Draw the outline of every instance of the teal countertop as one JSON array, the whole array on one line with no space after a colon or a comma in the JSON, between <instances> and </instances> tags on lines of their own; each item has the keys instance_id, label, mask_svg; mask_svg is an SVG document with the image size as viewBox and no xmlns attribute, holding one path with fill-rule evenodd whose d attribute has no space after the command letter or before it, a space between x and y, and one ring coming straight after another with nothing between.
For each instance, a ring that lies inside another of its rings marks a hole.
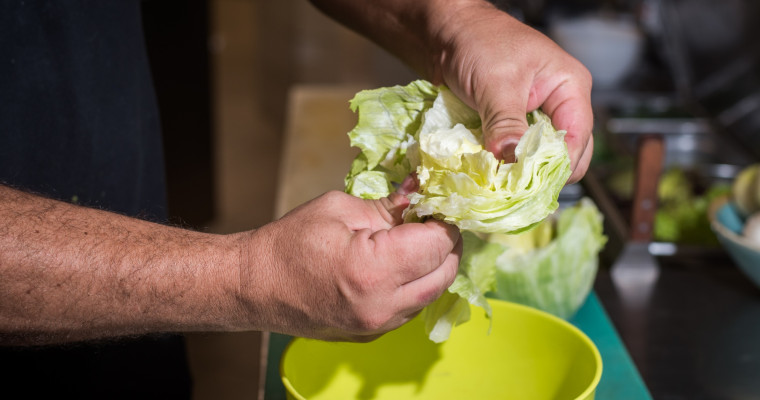
<instances>
[{"instance_id":1,"label":"teal countertop","mask_svg":"<svg viewBox=\"0 0 760 400\"><path fill-rule=\"evenodd\" d=\"M582 307L570 321L585 333L596 345L602 357L603 367L603 373L596 392L595 400L647 400L652 398L622 341L595 293L592 292Z\"/></svg>"},{"instance_id":2,"label":"teal countertop","mask_svg":"<svg viewBox=\"0 0 760 400\"><path fill-rule=\"evenodd\" d=\"M600 383L596 392L595 400L648 400L652 398L630 356L597 296L593 291L582 307L570 321L589 336L599 349L603 362L603 371ZM272 333L270 340L266 375L265 400L280 400L286 398L285 391L279 376L279 364L282 353L292 337Z\"/></svg>"}]
</instances>

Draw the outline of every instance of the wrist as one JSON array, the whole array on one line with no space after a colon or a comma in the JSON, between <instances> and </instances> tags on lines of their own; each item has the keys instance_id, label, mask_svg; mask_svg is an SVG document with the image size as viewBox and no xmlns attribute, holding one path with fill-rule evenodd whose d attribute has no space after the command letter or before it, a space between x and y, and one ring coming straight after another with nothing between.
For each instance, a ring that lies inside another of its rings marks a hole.
<instances>
[{"instance_id":1,"label":"wrist","mask_svg":"<svg viewBox=\"0 0 760 400\"><path fill-rule=\"evenodd\" d=\"M250 274L253 267L250 263L252 250L251 237L254 232L242 232L231 234L216 236L217 242L211 250L215 253L206 269L207 273L205 278L212 290L209 294L218 308L218 312L209 311L209 315L217 315L208 322L212 324L211 330L234 331L252 330L258 328L254 325L255 319L251 316L249 300L245 294L250 290Z\"/></svg>"},{"instance_id":2,"label":"wrist","mask_svg":"<svg viewBox=\"0 0 760 400\"><path fill-rule=\"evenodd\" d=\"M427 31L424 37L428 38L426 45L428 55L425 68L426 76L430 81L436 84L445 84L444 66L451 61L453 50L458 44L461 32L467 31L472 25L492 16L503 14L490 2L482 0L458 0L454 1L442 0L432 0L427 3L426 15L424 27Z\"/></svg>"},{"instance_id":3,"label":"wrist","mask_svg":"<svg viewBox=\"0 0 760 400\"><path fill-rule=\"evenodd\" d=\"M225 290L225 303L230 307L228 313L230 317L228 330L238 331L253 330L261 331L272 330L276 325L276 316L271 312L275 308L272 304L278 302L277 284L273 274L275 271L270 242L266 234L262 232L267 227L263 227L256 230L232 234L224 237L232 246L231 263L235 268L229 268L230 273L227 277L226 282L223 286Z\"/></svg>"},{"instance_id":4,"label":"wrist","mask_svg":"<svg viewBox=\"0 0 760 400\"><path fill-rule=\"evenodd\" d=\"M195 232L183 232L178 236L185 236L172 255L168 254L172 271L168 271L175 281L172 288L166 288L168 293L186 293L180 295L181 299L173 302L172 319L169 323L170 330L189 331L240 331L249 327L244 320L245 314L241 312L238 301L242 253L246 251L242 234L220 235Z\"/></svg>"}]
</instances>

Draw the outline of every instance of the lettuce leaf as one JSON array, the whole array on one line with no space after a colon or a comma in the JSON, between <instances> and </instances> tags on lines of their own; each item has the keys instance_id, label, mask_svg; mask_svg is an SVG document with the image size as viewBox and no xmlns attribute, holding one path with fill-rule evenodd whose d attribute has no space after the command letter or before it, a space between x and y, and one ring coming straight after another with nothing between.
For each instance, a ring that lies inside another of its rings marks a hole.
<instances>
[{"instance_id":1,"label":"lettuce leaf","mask_svg":"<svg viewBox=\"0 0 760 400\"><path fill-rule=\"evenodd\" d=\"M495 259L504 251L501 246L481 240L473 232L463 231L463 253L458 272L454 282L442 296L423 310L423 317L430 340L437 343L445 341L449 336L453 327L469 320L470 312L470 304L482 308L490 319L491 309L486 299L486 293L492 290L495 286Z\"/></svg>"},{"instance_id":2,"label":"lettuce leaf","mask_svg":"<svg viewBox=\"0 0 760 400\"><path fill-rule=\"evenodd\" d=\"M412 171L412 167L406 155L408 146L415 142L424 112L431 108L440 90L427 81L419 80L407 85L361 91L349 102L351 110L358 113L358 122L355 128L348 133L351 146L358 147L361 151L352 164L349 174L345 179L346 192L358 197L375 199L387 196L392 189L392 183L399 183Z\"/></svg>"},{"instance_id":3,"label":"lettuce leaf","mask_svg":"<svg viewBox=\"0 0 760 400\"><path fill-rule=\"evenodd\" d=\"M387 196L409 173L416 172L420 183L420 191L409 196L412 203L404 217L410 221L433 217L456 225L463 230L491 233L519 232L542 220L558 207L557 196L570 175L570 163L563 131L554 130L549 118L540 109L528 114L529 127L516 147L516 163L504 163L484 149L480 118L477 112L466 105L444 86L434 86L428 82L420 80L407 85L361 91L351 101L351 109L360 114L358 124L349 134L351 145L362 150L353 163L345 181L347 192L358 197L375 199Z\"/></svg>"},{"instance_id":4,"label":"lettuce leaf","mask_svg":"<svg viewBox=\"0 0 760 400\"><path fill-rule=\"evenodd\" d=\"M460 123L448 127L444 125L428 132L422 131L419 138L419 150L421 162L417 169L417 175L420 182L420 192L410 195L411 205L406 215L412 214L418 218L431 216L456 225L462 229L486 233L499 233L518 232L540 221L558 208L557 196L570 175L570 164L564 137L565 131L555 131L547 115L535 110L529 117L531 124L519 142L515 151L517 162L506 164L496 159L494 155L483 148L481 131Z\"/></svg>"},{"instance_id":5,"label":"lettuce leaf","mask_svg":"<svg viewBox=\"0 0 760 400\"><path fill-rule=\"evenodd\" d=\"M492 297L528 305L551 313L562 318L570 318L582 304L591 290L598 267L598 254L606 243L607 239L603 232L603 215L589 198L583 198L578 204L564 209L559 214L548 218L535 229L515 235L505 235L493 234L485 238L486 243L500 247L495 262L495 273ZM548 229L553 231L551 240L547 242L543 230Z\"/></svg>"}]
</instances>

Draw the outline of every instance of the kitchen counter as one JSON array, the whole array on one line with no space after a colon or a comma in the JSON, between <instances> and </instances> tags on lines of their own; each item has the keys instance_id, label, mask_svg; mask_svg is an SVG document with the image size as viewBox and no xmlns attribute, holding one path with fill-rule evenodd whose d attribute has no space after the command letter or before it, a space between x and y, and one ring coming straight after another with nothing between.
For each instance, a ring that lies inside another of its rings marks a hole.
<instances>
[{"instance_id":1,"label":"kitchen counter","mask_svg":"<svg viewBox=\"0 0 760 400\"><path fill-rule=\"evenodd\" d=\"M718 244L697 246L668 243L649 244L656 265L636 265L630 268L613 267L626 237L631 237L629 217L633 210L631 202L612 194L613 190L602 184L602 177L615 168L611 162L596 162L581 183L605 215L605 232L610 238L602 257L602 264L595 283L595 291L604 305L654 399L760 399L760 290L738 267ZM734 167L748 163L747 155L731 141L725 140L695 119L630 119L605 120L608 114L597 112L598 124L603 130L618 132L606 136L606 145L619 150L618 156L634 156L637 136L630 133L655 133L663 135L668 146L664 154L665 168L676 167L692 171L692 184L705 190L713 184L730 182L732 178L706 168L712 166ZM684 139L692 139L696 147L684 146ZM691 236L704 239L702 232L693 231ZM618 123L616 129L610 129L611 121Z\"/></svg>"},{"instance_id":2,"label":"kitchen counter","mask_svg":"<svg viewBox=\"0 0 760 400\"><path fill-rule=\"evenodd\" d=\"M760 399L760 290L747 279L722 250L715 249L685 254L657 258L659 275L651 284L651 291L645 304L635 305L625 299L615 284L609 267L601 267L594 289L611 318L654 399L684 400L713 399Z\"/></svg>"},{"instance_id":3,"label":"kitchen counter","mask_svg":"<svg viewBox=\"0 0 760 400\"><path fill-rule=\"evenodd\" d=\"M724 252L718 248L659 258L654 276L650 272L646 296L637 298L637 302L630 302L612 278L610 263L603 260L595 285L594 299L608 315L613 336L622 340L619 353L633 360L631 388L639 374L654 399L760 399L760 290L744 277ZM276 207L276 216L280 216L297 205L328 190L343 190L343 178L355 154L345 134L356 124L356 117L348 108L348 102L360 88L352 87L333 87L297 86L290 92L287 127ZM262 371L269 373L267 393L272 393L272 385L277 383L277 362L286 337L272 334L271 341L265 337ZM624 398L619 392L610 399ZM616 392L614 387L608 388L607 394Z\"/></svg>"}]
</instances>

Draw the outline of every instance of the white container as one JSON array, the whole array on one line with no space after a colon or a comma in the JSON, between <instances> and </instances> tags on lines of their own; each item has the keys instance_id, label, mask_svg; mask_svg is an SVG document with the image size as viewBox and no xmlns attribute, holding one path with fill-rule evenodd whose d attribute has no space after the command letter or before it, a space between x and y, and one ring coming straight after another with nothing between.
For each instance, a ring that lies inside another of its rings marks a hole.
<instances>
[{"instance_id":1,"label":"white container","mask_svg":"<svg viewBox=\"0 0 760 400\"><path fill-rule=\"evenodd\" d=\"M641 55L643 46L643 35L634 21L629 18L622 18L611 16L586 16L578 18L554 20L549 27L549 36L566 51L576 58L588 68L593 78L594 87L607 89L616 87L635 68Z\"/></svg>"}]
</instances>

